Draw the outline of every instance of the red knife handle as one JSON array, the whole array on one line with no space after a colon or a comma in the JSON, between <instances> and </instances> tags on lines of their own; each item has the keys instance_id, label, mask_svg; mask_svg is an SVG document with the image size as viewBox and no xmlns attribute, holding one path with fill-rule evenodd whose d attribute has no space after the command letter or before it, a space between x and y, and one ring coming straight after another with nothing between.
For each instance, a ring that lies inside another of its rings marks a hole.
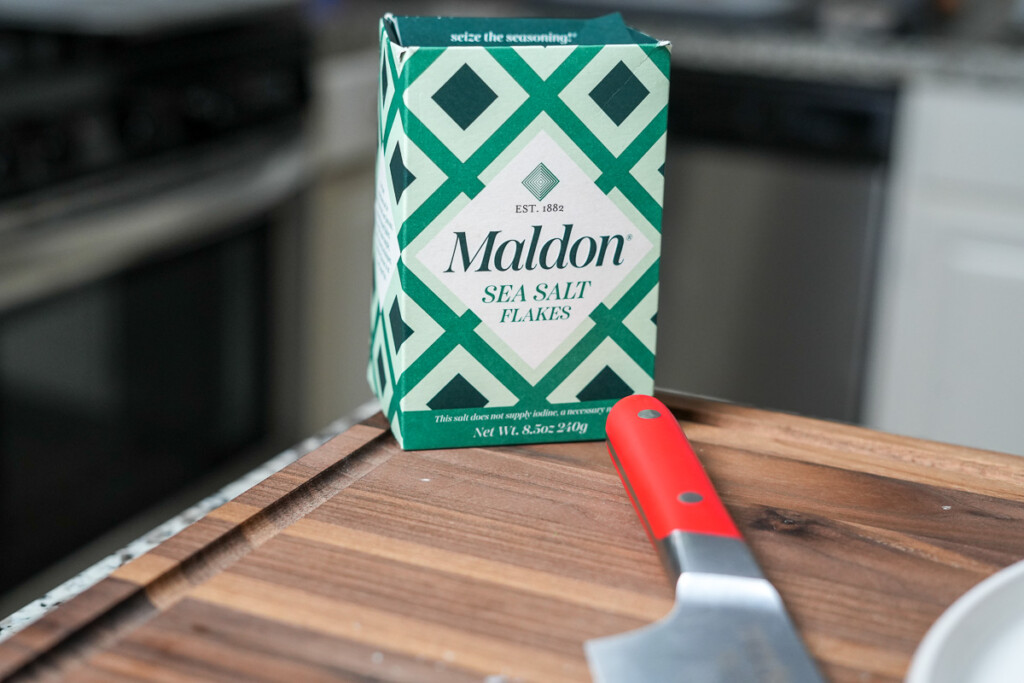
<instances>
[{"instance_id":1,"label":"red knife handle","mask_svg":"<svg viewBox=\"0 0 1024 683\"><path fill-rule=\"evenodd\" d=\"M675 531L724 537L743 540L741 535L718 496L710 480L672 413L662 402L652 396L634 395L620 400L610 411L606 424L610 454L639 515L656 545Z\"/></svg>"}]
</instances>

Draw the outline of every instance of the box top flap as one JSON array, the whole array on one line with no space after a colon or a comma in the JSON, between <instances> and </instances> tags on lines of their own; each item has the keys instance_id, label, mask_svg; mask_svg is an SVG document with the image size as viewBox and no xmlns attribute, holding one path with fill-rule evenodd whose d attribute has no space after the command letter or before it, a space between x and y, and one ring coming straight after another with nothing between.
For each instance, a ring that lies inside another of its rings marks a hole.
<instances>
[{"instance_id":1,"label":"box top flap","mask_svg":"<svg viewBox=\"0 0 1024 683\"><path fill-rule=\"evenodd\" d=\"M404 47L450 47L455 46L496 47L594 45L623 44L653 44L659 41L626 25L618 12L591 19L508 18L405 16L385 15L384 22L392 39Z\"/></svg>"}]
</instances>

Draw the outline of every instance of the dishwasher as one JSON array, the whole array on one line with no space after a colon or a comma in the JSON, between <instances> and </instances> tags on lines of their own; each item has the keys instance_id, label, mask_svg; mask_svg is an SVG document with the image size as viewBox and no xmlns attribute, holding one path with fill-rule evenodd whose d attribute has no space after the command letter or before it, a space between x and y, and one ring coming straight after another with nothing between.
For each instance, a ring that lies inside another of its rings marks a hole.
<instances>
[{"instance_id":1,"label":"dishwasher","mask_svg":"<svg viewBox=\"0 0 1024 683\"><path fill-rule=\"evenodd\" d=\"M860 420L874 274L884 204L889 148L897 94L895 86L849 84L676 68L672 72L667 156L656 379L658 386L760 407L849 422Z\"/></svg>"}]
</instances>

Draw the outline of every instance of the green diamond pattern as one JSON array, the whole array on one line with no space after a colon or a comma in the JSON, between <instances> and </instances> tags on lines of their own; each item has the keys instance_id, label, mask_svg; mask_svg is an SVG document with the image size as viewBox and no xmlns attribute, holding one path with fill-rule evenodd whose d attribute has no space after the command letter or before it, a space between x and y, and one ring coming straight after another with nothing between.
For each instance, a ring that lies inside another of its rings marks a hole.
<instances>
[{"instance_id":1,"label":"green diamond pattern","mask_svg":"<svg viewBox=\"0 0 1024 683\"><path fill-rule=\"evenodd\" d=\"M586 386L577 396L578 400L585 401L612 400L622 398L633 393L632 389L608 366L604 366L602 370Z\"/></svg>"},{"instance_id":2,"label":"green diamond pattern","mask_svg":"<svg viewBox=\"0 0 1024 683\"><path fill-rule=\"evenodd\" d=\"M608 116L616 125L620 125L640 104L649 95L649 91L623 62L619 61L617 65L600 82L590 93L590 97Z\"/></svg>"},{"instance_id":3,"label":"green diamond pattern","mask_svg":"<svg viewBox=\"0 0 1024 683\"><path fill-rule=\"evenodd\" d=\"M396 203L399 201L404 191L416 178L406 166L403 161L400 147L396 147L393 153L390 168L394 190Z\"/></svg>"},{"instance_id":4,"label":"green diamond pattern","mask_svg":"<svg viewBox=\"0 0 1024 683\"><path fill-rule=\"evenodd\" d=\"M467 65L463 65L433 96L434 101L465 131L494 101L498 95Z\"/></svg>"},{"instance_id":5,"label":"green diamond pattern","mask_svg":"<svg viewBox=\"0 0 1024 683\"><path fill-rule=\"evenodd\" d=\"M381 387L387 386L387 375L384 364L384 359L382 353L378 353L377 358L377 362L378 380Z\"/></svg>"},{"instance_id":6,"label":"green diamond pattern","mask_svg":"<svg viewBox=\"0 0 1024 683\"><path fill-rule=\"evenodd\" d=\"M428 402L428 407L433 410L472 408L484 407L487 403L487 399L460 374L456 374L451 381Z\"/></svg>"},{"instance_id":7,"label":"green diamond pattern","mask_svg":"<svg viewBox=\"0 0 1024 683\"><path fill-rule=\"evenodd\" d=\"M559 180L542 162L521 182L538 201L542 201L559 182Z\"/></svg>"},{"instance_id":8,"label":"green diamond pattern","mask_svg":"<svg viewBox=\"0 0 1024 683\"><path fill-rule=\"evenodd\" d=\"M384 91L379 127L381 149L394 151L388 162L396 198L415 180L429 193L395 218L402 247L415 244L421 232L452 210L449 206L475 196L484 187L481 177L511 143L537 122L559 129L600 172L597 186L636 216L654 240L661 228L661 201L635 175L638 164L643 168L665 131L667 116L667 86L670 63L668 48L653 43L630 46L632 57L609 59L609 51L620 46L548 46L526 61L515 49L498 47L395 48L381 26ZM628 282L618 300L591 313L592 327L539 381L493 348L477 328L481 321L416 276L399 260L402 293L407 299L401 311L392 308L392 297L376 292L371 334L374 343L370 366L386 414L393 419L408 411L424 411L454 405L470 406L537 405L557 394L565 400L613 397L654 376L653 339L638 338L646 331L626 321L638 304L658 289L657 262ZM542 163L521 181L539 202L560 182ZM432 163L411 174L392 136L401 135ZM437 377L441 364L462 353L457 375ZM609 134L628 130L629 139L611 142ZM619 360L609 364L608 345ZM586 98L589 111L573 104ZM406 359L396 365L398 346Z\"/></svg>"},{"instance_id":9,"label":"green diamond pattern","mask_svg":"<svg viewBox=\"0 0 1024 683\"><path fill-rule=\"evenodd\" d=\"M397 298L392 305L389 315L389 321L391 325L392 336L394 348L396 353L405 341L415 332L403 319Z\"/></svg>"}]
</instances>

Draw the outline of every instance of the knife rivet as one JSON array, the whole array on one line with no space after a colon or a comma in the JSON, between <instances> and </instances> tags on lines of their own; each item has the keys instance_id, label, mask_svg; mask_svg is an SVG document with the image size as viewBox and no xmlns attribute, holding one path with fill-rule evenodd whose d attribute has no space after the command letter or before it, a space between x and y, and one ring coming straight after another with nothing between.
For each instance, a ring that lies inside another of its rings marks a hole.
<instances>
[{"instance_id":1,"label":"knife rivet","mask_svg":"<svg viewBox=\"0 0 1024 683\"><path fill-rule=\"evenodd\" d=\"M680 494L678 497L679 500L684 503L698 503L703 500L703 496L696 492L692 491L688 491Z\"/></svg>"},{"instance_id":2,"label":"knife rivet","mask_svg":"<svg viewBox=\"0 0 1024 683\"><path fill-rule=\"evenodd\" d=\"M638 412L638 417L645 419L654 419L660 417L661 413L656 410L650 409L645 409Z\"/></svg>"}]
</instances>

